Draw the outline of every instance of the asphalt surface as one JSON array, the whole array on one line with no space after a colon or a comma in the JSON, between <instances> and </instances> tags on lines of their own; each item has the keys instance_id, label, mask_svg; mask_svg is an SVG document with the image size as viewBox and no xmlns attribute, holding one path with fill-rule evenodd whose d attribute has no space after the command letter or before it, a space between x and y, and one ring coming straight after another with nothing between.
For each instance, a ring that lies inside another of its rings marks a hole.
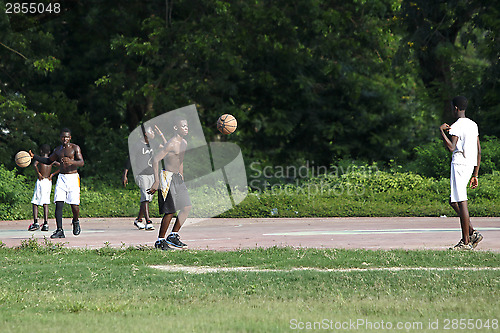
<instances>
[{"instance_id":1,"label":"asphalt surface","mask_svg":"<svg viewBox=\"0 0 500 333\"><path fill-rule=\"evenodd\" d=\"M181 240L188 245L188 249L223 251L254 248L283 247L369 249L430 249L444 250L456 244L461 238L460 224L458 217L403 217L373 218L360 217L356 218L265 218L223 219L219 218L203 219L188 219L180 231ZM133 224L134 218L80 218L82 233L76 237L72 233L71 219L64 219L63 223L66 239L49 239L55 228L55 222L52 218L49 222L50 230L46 232L38 231L31 232L26 229L32 221L0 221L0 240L5 246L15 247L32 238L40 242L48 241L62 243L67 247L75 248L128 247L153 246L158 234L160 219L154 219L155 231L138 230ZM485 237L475 250L500 252L500 216L489 218L472 218L472 225Z\"/></svg>"}]
</instances>

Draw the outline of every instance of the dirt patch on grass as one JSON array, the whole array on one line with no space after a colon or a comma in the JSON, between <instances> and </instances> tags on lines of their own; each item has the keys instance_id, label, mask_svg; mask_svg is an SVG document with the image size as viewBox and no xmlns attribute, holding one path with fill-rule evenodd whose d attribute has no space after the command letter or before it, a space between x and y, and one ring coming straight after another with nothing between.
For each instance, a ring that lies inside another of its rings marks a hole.
<instances>
[{"instance_id":1,"label":"dirt patch on grass","mask_svg":"<svg viewBox=\"0 0 500 333\"><path fill-rule=\"evenodd\" d=\"M500 267L391 267L357 268L351 268L323 269L319 268L303 267L288 269L267 269L252 267L223 267L201 266L168 265L153 265L152 268L172 272L184 272L194 274L216 273L231 272L293 272L302 271L325 272L362 272L385 271L397 272L400 271L467 271L484 271L491 270L496 271L500 270Z\"/></svg>"}]
</instances>

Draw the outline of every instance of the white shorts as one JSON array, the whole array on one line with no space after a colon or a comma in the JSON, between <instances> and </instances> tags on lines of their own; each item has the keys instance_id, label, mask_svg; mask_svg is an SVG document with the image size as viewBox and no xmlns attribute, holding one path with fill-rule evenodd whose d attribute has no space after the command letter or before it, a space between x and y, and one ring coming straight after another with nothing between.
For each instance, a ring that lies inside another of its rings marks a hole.
<instances>
[{"instance_id":1,"label":"white shorts","mask_svg":"<svg viewBox=\"0 0 500 333\"><path fill-rule=\"evenodd\" d=\"M58 177L55 188L54 198L54 202L63 201L68 204L76 205L80 205L80 178L78 173L74 173L70 174L59 174Z\"/></svg>"},{"instance_id":2,"label":"white shorts","mask_svg":"<svg viewBox=\"0 0 500 333\"><path fill-rule=\"evenodd\" d=\"M455 164L451 163L451 170L450 183L451 187L450 202L456 202L467 201L467 188L474 169L474 166L462 164Z\"/></svg>"},{"instance_id":3,"label":"white shorts","mask_svg":"<svg viewBox=\"0 0 500 333\"><path fill-rule=\"evenodd\" d=\"M153 195L152 195L146 192L151 188L154 183L154 175L139 175L135 177L135 179L136 183L140 189L141 196L140 201L141 203L146 201L151 202Z\"/></svg>"},{"instance_id":4,"label":"white shorts","mask_svg":"<svg viewBox=\"0 0 500 333\"><path fill-rule=\"evenodd\" d=\"M47 178L45 178L41 180L37 179L33 196L31 203L40 206L48 204L50 204L50 198L52 187L52 181Z\"/></svg>"}]
</instances>

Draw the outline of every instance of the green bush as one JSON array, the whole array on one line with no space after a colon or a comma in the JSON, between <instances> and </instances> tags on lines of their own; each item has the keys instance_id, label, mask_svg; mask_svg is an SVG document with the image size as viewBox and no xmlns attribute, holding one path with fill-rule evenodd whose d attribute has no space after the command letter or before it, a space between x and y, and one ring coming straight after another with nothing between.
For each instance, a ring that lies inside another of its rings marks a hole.
<instances>
[{"instance_id":1,"label":"green bush","mask_svg":"<svg viewBox=\"0 0 500 333\"><path fill-rule=\"evenodd\" d=\"M413 161L408 164L407 168L414 172L426 177L440 178L445 177L449 177L450 173L451 154L445 148L442 141L435 140L431 142L415 148L415 157Z\"/></svg>"},{"instance_id":2,"label":"green bush","mask_svg":"<svg viewBox=\"0 0 500 333\"><path fill-rule=\"evenodd\" d=\"M26 177L16 174L16 171L11 171L6 169L3 164L0 164L0 203L10 205L14 205L19 203L23 201L23 192L25 191L26 185L25 183Z\"/></svg>"},{"instance_id":3,"label":"green bush","mask_svg":"<svg viewBox=\"0 0 500 333\"><path fill-rule=\"evenodd\" d=\"M245 200L235 207L223 213L220 217L340 217L363 216L436 216L445 215L454 216L454 212L448 204L449 196L449 178L436 179L409 172L403 172L385 171L359 166L350 168L348 172L336 174L325 174L290 184L275 184L265 190L251 190ZM138 213L140 196L138 187L132 180L125 189L121 183L121 173L113 176L82 177L81 186L81 217L135 217ZM31 219L32 210L30 201L34 185L33 180L16 175L16 171L9 171L0 165L0 220L23 219ZM500 216L500 172L495 172L479 177L479 188L468 190L470 204L469 209L472 216ZM206 209L218 207L222 202L218 199L221 194L212 188L200 188L194 191L206 191L206 201L193 208L191 216L200 215L206 216ZM150 206L151 217L160 218L156 196ZM71 208L66 204L62 215L66 218L71 217ZM54 215L54 204L49 205L51 220Z\"/></svg>"},{"instance_id":4,"label":"green bush","mask_svg":"<svg viewBox=\"0 0 500 333\"><path fill-rule=\"evenodd\" d=\"M496 171L500 171L500 139L492 136L485 136L481 142L481 146L482 154L481 159L480 174L491 174Z\"/></svg>"},{"instance_id":5,"label":"green bush","mask_svg":"<svg viewBox=\"0 0 500 333\"><path fill-rule=\"evenodd\" d=\"M408 172L394 173L383 171L368 173L355 170L338 176L326 175L310 179L299 184L276 185L265 191L258 190L251 192L245 200L235 208L220 215L224 217L320 217L365 216L438 216L455 214L448 203L450 191L449 178L434 179ZM476 189L468 189L470 203L469 208L472 216L497 216L500 212L500 173L496 172L480 178L480 186Z\"/></svg>"},{"instance_id":6,"label":"green bush","mask_svg":"<svg viewBox=\"0 0 500 333\"><path fill-rule=\"evenodd\" d=\"M445 148L441 140L435 140L431 142L415 148L415 158L407 165L406 169L426 177L440 178L449 177L450 173L451 155ZM481 158L480 175L492 173L494 171L500 171L500 139L492 136L485 136L481 141L482 154Z\"/></svg>"},{"instance_id":7,"label":"green bush","mask_svg":"<svg viewBox=\"0 0 500 333\"><path fill-rule=\"evenodd\" d=\"M0 220L7 220L20 218L24 215L14 208L32 198L26 183L26 177L22 175L18 175L15 170L9 170L5 168L3 164L0 164Z\"/></svg>"}]
</instances>

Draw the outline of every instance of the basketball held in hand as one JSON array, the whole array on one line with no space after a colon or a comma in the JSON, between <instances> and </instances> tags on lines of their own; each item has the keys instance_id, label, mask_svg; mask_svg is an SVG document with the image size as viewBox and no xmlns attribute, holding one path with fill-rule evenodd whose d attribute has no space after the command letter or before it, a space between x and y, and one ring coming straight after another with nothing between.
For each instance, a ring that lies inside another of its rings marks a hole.
<instances>
[{"instance_id":1,"label":"basketball held in hand","mask_svg":"<svg viewBox=\"0 0 500 333\"><path fill-rule=\"evenodd\" d=\"M31 164L31 159L32 159L28 152L24 151L19 151L15 156L15 163L20 167L26 167Z\"/></svg>"},{"instance_id":2,"label":"basketball held in hand","mask_svg":"<svg viewBox=\"0 0 500 333\"><path fill-rule=\"evenodd\" d=\"M237 126L237 121L235 117L230 114L222 114L224 115L220 116L217 122L217 127L220 132L225 135L233 133L236 130Z\"/></svg>"}]
</instances>

